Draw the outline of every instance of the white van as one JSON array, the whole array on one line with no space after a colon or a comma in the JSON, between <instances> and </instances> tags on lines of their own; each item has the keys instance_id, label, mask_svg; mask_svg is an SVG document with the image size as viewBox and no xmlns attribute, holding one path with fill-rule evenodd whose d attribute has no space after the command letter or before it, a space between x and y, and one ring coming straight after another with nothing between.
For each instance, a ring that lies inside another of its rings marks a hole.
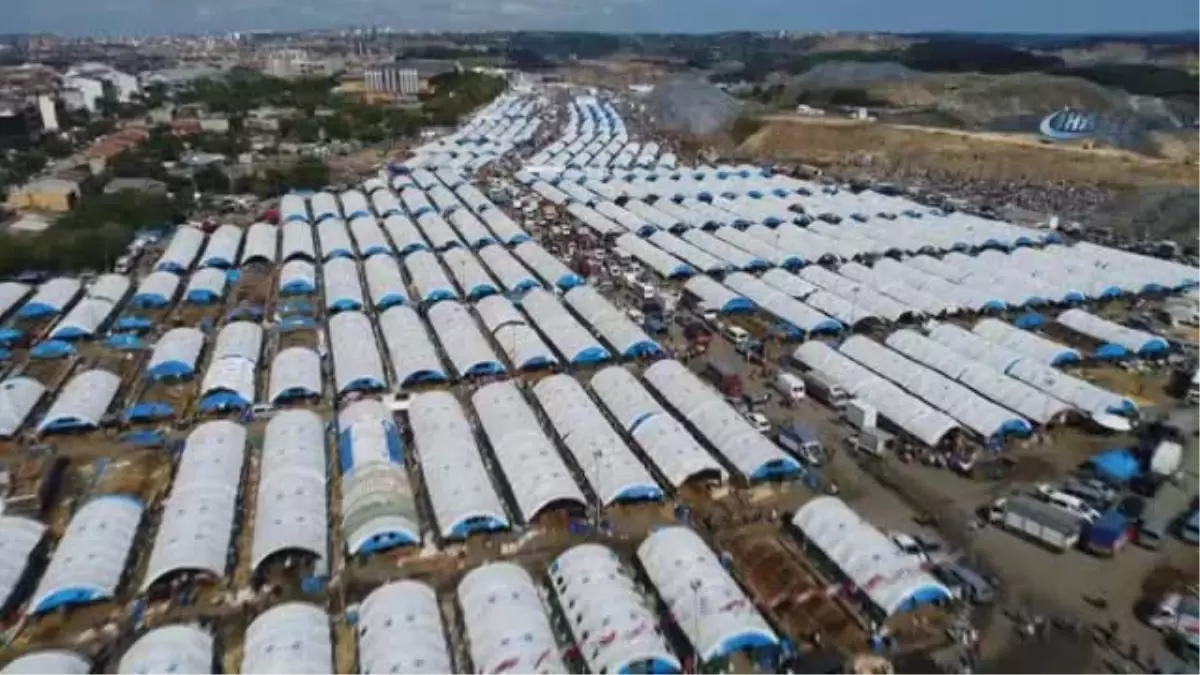
<instances>
[{"instance_id":1,"label":"white van","mask_svg":"<svg viewBox=\"0 0 1200 675\"><path fill-rule=\"evenodd\" d=\"M735 345L740 345L751 337L749 333L740 327L735 325L726 325L723 331L723 335Z\"/></svg>"},{"instance_id":2,"label":"white van","mask_svg":"<svg viewBox=\"0 0 1200 675\"><path fill-rule=\"evenodd\" d=\"M774 383L775 389L787 400L791 402L796 402L806 398L806 388L804 380L799 376L789 372L781 371L776 377Z\"/></svg>"},{"instance_id":3,"label":"white van","mask_svg":"<svg viewBox=\"0 0 1200 675\"><path fill-rule=\"evenodd\" d=\"M1098 520L1101 514L1082 499L1078 497L1053 488L1048 485L1044 484L1037 487L1037 494L1045 502L1059 509L1067 512L1091 524Z\"/></svg>"}]
</instances>

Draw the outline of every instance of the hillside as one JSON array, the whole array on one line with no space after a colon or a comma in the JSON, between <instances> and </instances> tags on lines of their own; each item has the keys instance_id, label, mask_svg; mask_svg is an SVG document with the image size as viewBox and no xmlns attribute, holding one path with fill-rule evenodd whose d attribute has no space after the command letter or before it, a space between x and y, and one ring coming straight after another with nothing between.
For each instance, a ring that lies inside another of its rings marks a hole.
<instances>
[{"instance_id":1,"label":"hillside","mask_svg":"<svg viewBox=\"0 0 1200 675\"><path fill-rule=\"evenodd\" d=\"M792 116L776 116L739 146L737 153L741 159L808 164L844 177L864 176L976 199L998 206L1013 206L1130 231L1146 228L1195 247L1195 211L1186 209L1188 194L1194 203L1197 172L1193 154L1190 162L1156 159L1117 149L1088 149L1078 146L1041 144L1035 136L954 130L834 119L799 119Z\"/></svg>"}]
</instances>

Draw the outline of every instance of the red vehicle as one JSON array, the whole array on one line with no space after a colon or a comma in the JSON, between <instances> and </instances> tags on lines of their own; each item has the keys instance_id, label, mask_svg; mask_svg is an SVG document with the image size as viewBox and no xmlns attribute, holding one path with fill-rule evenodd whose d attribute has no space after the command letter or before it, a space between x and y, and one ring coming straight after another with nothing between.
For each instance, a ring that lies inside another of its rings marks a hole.
<instances>
[{"instance_id":1,"label":"red vehicle","mask_svg":"<svg viewBox=\"0 0 1200 675\"><path fill-rule=\"evenodd\" d=\"M728 397L739 398L743 395L744 391L743 383L739 375L727 366L709 361L703 372L703 376L715 385L721 393Z\"/></svg>"}]
</instances>

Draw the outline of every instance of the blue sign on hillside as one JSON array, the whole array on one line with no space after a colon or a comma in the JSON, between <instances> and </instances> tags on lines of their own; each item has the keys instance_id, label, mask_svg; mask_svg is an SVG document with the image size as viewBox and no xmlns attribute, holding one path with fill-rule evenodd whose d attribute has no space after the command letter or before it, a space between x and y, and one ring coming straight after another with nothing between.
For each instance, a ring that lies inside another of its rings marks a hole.
<instances>
[{"instance_id":1,"label":"blue sign on hillside","mask_svg":"<svg viewBox=\"0 0 1200 675\"><path fill-rule=\"evenodd\" d=\"M1095 135L1099 129L1099 116L1095 113L1090 113L1073 110L1069 108L1064 108L1049 115L1042 120L1039 126L1040 133L1047 138L1064 141L1077 140Z\"/></svg>"}]
</instances>

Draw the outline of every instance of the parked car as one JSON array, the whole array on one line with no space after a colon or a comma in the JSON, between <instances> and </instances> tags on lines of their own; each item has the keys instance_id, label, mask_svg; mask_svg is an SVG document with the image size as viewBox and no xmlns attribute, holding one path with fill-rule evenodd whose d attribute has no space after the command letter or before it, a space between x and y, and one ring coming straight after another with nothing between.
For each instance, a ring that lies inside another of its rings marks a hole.
<instances>
[{"instance_id":1,"label":"parked car","mask_svg":"<svg viewBox=\"0 0 1200 675\"><path fill-rule=\"evenodd\" d=\"M772 427L768 418L760 412L746 412L745 417L758 432L765 434L769 433Z\"/></svg>"},{"instance_id":2,"label":"parked car","mask_svg":"<svg viewBox=\"0 0 1200 675\"><path fill-rule=\"evenodd\" d=\"M937 565L932 568L934 576L951 588L957 589L963 600L976 604L988 604L994 601L995 594L993 586L975 571L956 563L946 563Z\"/></svg>"}]
</instances>

